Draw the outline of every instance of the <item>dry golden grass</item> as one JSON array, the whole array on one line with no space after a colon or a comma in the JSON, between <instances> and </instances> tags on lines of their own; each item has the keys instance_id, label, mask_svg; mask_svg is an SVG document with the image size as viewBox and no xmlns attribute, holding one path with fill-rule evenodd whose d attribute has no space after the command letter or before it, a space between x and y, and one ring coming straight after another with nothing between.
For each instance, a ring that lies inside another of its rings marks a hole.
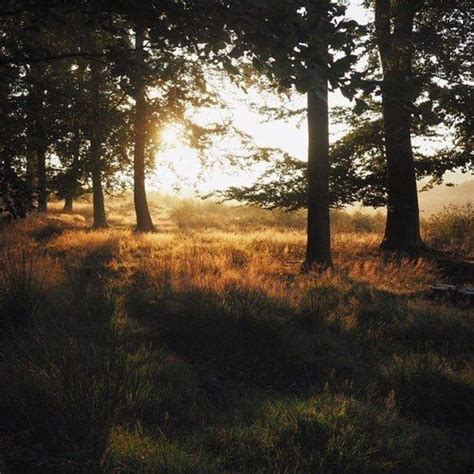
<instances>
[{"instance_id":1,"label":"dry golden grass","mask_svg":"<svg viewBox=\"0 0 474 474\"><path fill-rule=\"evenodd\" d=\"M62 470L66 469L144 472L248 471L259 472L445 472L449 464L461 470L471 462L466 447L470 439L464 418L469 417L473 386L471 338L473 331L468 309L426 299L425 289L443 276L432 259L394 259L377 250L381 236L369 222L366 232L350 231L350 216L333 236L334 269L321 274L301 272L305 243L305 231L297 226L284 227L266 215L267 226L253 226L257 210L239 228L228 209L225 225L215 227L166 225L169 220L162 205L162 231L152 234L136 234L125 203L113 210L118 226L98 231L90 229L90 209L82 204L80 214L62 215L58 210L14 223L0 232L0 255L5 277L0 286L0 301L26 317L25 332L11 331L0 357L0 377L9 388L0 400L0 409L21 417L9 416L13 441L4 442L0 430L0 468ZM24 266L4 265L13 256L29 255ZM25 305L11 304L21 299Z\"/></svg>"}]
</instances>

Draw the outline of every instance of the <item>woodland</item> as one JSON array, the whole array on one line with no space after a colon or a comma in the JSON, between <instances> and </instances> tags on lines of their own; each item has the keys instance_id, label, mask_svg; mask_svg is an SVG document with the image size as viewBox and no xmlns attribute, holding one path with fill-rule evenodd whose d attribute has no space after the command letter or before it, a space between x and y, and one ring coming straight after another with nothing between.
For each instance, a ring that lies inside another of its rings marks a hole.
<instances>
[{"instance_id":1,"label":"woodland","mask_svg":"<svg viewBox=\"0 0 474 474\"><path fill-rule=\"evenodd\" d=\"M328 0L2 0L0 12L0 472L177 472L460 473L473 471L473 407L474 201L468 190L463 202L432 214L420 213L420 192L473 173L473 5L469 0L364 0L357 3L366 20L350 17L348 1ZM248 172L254 183L238 182L189 199L147 189L165 146L162 132L177 126L180 133L170 137L196 152L202 169ZM236 90L264 123L298 120L308 133L305 161L281 148L263 145L222 114L231 108ZM336 124L343 130L336 136L331 131ZM344 105L330 105L336 95ZM217 153L215 146L233 143Z\"/></svg>"}]
</instances>

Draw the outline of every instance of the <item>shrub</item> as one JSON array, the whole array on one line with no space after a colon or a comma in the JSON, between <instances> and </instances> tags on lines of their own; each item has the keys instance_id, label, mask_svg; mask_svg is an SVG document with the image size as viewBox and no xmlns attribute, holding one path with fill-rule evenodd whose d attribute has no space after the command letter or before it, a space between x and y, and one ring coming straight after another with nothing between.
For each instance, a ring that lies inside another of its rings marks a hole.
<instances>
[{"instance_id":1,"label":"shrub","mask_svg":"<svg viewBox=\"0 0 474 474\"><path fill-rule=\"evenodd\" d=\"M451 206L447 207L441 212L430 217L425 224L427 241L436 248L445 251L462 254L468 257L472 257L474 253L474 206L469 203L463 206Z\"/></svg>"},{"instance_id":2,"label":"shrub","mask_svg":"<svg viewBox=\"0 0 474 474\"><path fill-rule=\"evenodd\" d=\"M353 232L362 233L380 233L383 231L385 223L385 217L380 212L372 213L360 211L350 212L342 210L335 210L331 212L331 227L333 232L344 232L349 233Z\"/></svg>"}]
</instances>

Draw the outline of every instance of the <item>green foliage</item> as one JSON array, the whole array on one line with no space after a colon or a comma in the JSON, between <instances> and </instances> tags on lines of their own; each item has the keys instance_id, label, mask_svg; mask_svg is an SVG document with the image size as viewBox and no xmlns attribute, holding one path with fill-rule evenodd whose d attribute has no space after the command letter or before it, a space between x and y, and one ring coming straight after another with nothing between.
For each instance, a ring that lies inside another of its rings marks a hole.
<instances>
[{"instance_id":1,"label":"green foliage","mask_svg":"<svg viewBox=\"0 0 474 474\"><path fill-rule=\"evenodd\" d=\"M14 219L20 218L24 218L30 210L29 200L33 197L29 192L25 183L24 180L17 176L14 170L8 170L0 175L0 226L5 224Z\"/></svg>"},{"instance_id":2,"label":"green foliage","mask_svg":"<svg viewBox=\"0 0 474 474\"><path fill-rule=\"evenodd\" d=\"M370 100L370 110L359 115L356 109L338 108L333 111L335 123L346 124L350 130L330 147L331 172L330 179L330 192L331 206L337 208L350 204L359 203L364 206L379 207L385 206L387 202L387 175L383 127L380 105ZM216 194L226 200L234 200L268 209L281 209L292 210L306 208L307 165L304 161L296 159L285 153L274 151L267 159L272 165L250 186L234 186ZM446 171L455 169L467 172L472 161L465 153L443 150L431 155L425 153L419 149L414 149L416 179L430 179L424 189L430 189L433 185L442 183ZM431 138L441 138L432 130L426 130L426 125L418 119L412 123L413 132L418 135L426 134Z\"/></svg>"}]
</instances>

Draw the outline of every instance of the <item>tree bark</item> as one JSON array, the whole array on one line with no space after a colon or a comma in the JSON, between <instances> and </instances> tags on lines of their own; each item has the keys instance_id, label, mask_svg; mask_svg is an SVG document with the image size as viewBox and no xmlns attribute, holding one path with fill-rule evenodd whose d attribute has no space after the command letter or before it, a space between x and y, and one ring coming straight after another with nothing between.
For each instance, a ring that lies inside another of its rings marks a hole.
<instances>
[{"instance_id":1,"label":"tree bark","mask_svg":"<svg viewBox=\"0 0 474 474\"><path fill-rule=\"evenodd\" d=\"M39 146L36 151L37 162L38 182L38 211L42 213L47 211L47 202L48 198L47 187L46 157L46 148L42 146Z\"/></svg>"},{"instance_id":2,"label":"tree bark","mask_svg":"<svg viewBox=\"0 0 474 474\"><path fill-rule=\"evenodd\" d=\"M330 234L329 185L330 164L329 159L328 81L322 72L318 70L314 88L308 91L307 95L308 117L308 165L307 244L305 266L310 268L315 265L325 268L332 266Z\"/></svg>"},{"instance_id":3,"label":"tree bark","mask_svg":"<svg viewBox=\"0 0 474 474\"><path fill-rule=\"evenodd\" d=\"M387 158L387 179L388 201L385 235L381 245L382 249L387 250L405 252L415 251L423 246L420 231L419 209L416 179L411 139L411 118L410 114L397 96L396 89L403 79L393 75L384 77L383 110L386 154Z\"/></svg>"},{"instance_id":4,"label":"tree bark","mask_svg":"<svg viewBox=\"0 0 474 474\"><path fill-rule=\"evenodd\" d=\"M97 135L97 133L93 133L90 148L90 155L92 166L93 201L93 228L97 229L100 228L108 228L105 209L104 195L102 183L102 167L101 152L102 146L100 138Z\"/></svg>"},{"instance_id":5,"label":"tree bark","mask_svg":"<svg viewBox=\"0 0 474 474\"><path fill-rule=\"evenodd\" d=\"M34 167L35 169L34 160L34 156L32 153L28 153L27 157L26 166L26 194L27 206L30 210L33 206L34 187L35 189L34 180Z\"/></svg>"},{"instance_id":6,"label":"tree bark","mask_svg":"<svg viewBox=\"0 0 474 474\"><path fill-rule=\"evenodd\" d=\"M95 104L95 109L92 115L93 121L89 124L90 146L90 157L89 155L91 169L93 190L93 228L108 228L106 216L102 178L102 135L101 124L100 93L101 69L99 64L95 61L91 61L90 65L91 71L91 96L94 100Z\"/></svg>"},{"instance_id":7,"label":"tree bark","mask_svg":"<svg viewBox=\"0 0 474 474\"><path fill-rule=\"evenodd\" d=\"M414 159L411 140L411 110L413 106L413 100L411 96L412 61L413 53L412 39L414 18L419 5L417 1L400 0L395 6L392 0L376 0L375 9L376 36L383 70L382 99L386 156L387 160L387 187L388 199L385 235L381 245L381 249L402 252L415 252L423 247L420 231L419 209Z\"/></svg>"},{"instance_id":8,"label":"tree bark","mask_svg":"<svg viewBox=\"0 0 474 474\"><path fill-rule=\"evenodd\" d=\"M67 188L65 194L65 201L63 211L65 213L73 213L73 204L77 194L78 186L79 163L80 157L80 152L81 142L80 131L79 127L76 127L74 149L73 154L73 158L70 171L70 175L67 180L66 183Z\"/></svg>"},{"instance_id":9,"label":"tree bark","mask_svg":"<svg viewBox=\"0 0 474 474\"><path fill-rule=\"evenodd\" d=\"M44 108L45 94L45 90L39 81L43 80L43 77L46 71L46 66L38 64L30 65L29 73L33 82L29 91L29 98L28 137L32 158L36 160L37 208L38 212L46 212L48 199L47 186L46 156L48 147L48 133ZM27 179L31 185L32 178L33 163L31 162L27 164Z\"/></svg>"},{"instance_id":10,"label":"tree bark","mask_svg":"<svg viewBox=\"0 0 474 474\"><path fill-rule=\"evenodd\" d=\"M67 195L65 198L63 210L63 213L72 213L73 211L73 207L74 199L72 195Z\"/></svg>"},{"instance_id":11,"label":"tree bark","mask_svg":"<svg viewBox=\"0 0 474 474\"><path fill-rule=\"evenodd\" d=\"M142 75L144 60L144 30L141 26L137 26L135 32L136 38L136 51L137 71L134 78L135 96L135 113L134 132L135 136L134 153L134 201L137 221L136 230L142 232L152 232L156 231L152 221L148 206L145 185L145 156L147 119L145 87Z\"/></svg>"}]
</instances>

